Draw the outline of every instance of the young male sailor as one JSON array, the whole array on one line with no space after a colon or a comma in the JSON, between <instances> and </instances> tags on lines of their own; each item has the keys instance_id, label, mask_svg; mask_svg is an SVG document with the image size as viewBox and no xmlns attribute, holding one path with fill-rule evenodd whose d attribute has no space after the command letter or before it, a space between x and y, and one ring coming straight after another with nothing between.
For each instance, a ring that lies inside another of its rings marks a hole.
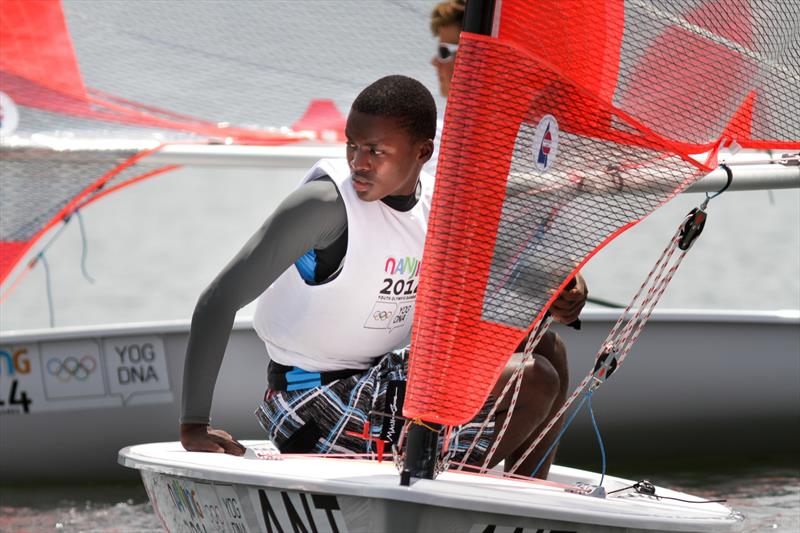
<instances>
[{"instance_id":1,"label":"young male sailor","mask_svg":"<svg viewBox=\"0 0 800 533\"><path fill-rule=\"evenodd\" d=\"M347 160L322 160L309 171L300 187L289 195L203 293L194 312L184 372L180 437L186 450L244 454L244 448L228 433L208 426L213 389L236 311L258 297L254 325L269 352L268 389L255 413L271 440L285 453L366 453L372 443L348 432L360 433L371 411L402 413L408 343L433 185L433 178L420 170L432 155L437 113L432 95L418 81L398 75L377 80L358 95L347 118ZM519 455L552 409L559 392L559 372L545 359L526 372L521 399L493 462ZM494 403L491 397L474 421L452 433L458 462ZM400 431L397 420L373 417L372 436L395 442ZM468 461L479 464L493 440L495 420L489 423ZM555 340L543 349L564 352ZM568 304L576 317L582 305ZM505 410L501 405L496 420L501 423ZM574 316L558 316L569 322Z\"/></svg>"}]
</instances>

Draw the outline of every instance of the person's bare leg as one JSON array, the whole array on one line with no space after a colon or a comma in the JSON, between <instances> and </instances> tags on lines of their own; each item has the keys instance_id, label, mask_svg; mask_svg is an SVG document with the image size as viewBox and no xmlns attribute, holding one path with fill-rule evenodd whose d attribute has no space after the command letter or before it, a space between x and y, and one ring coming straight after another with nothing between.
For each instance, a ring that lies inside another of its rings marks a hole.
<instances>
[{"instance_id":1,"label":"person's bare leg","mask_svg":"<svg viewBox=\"0 0 800 533\"><path fill-rule=\"evenodd\" d=\"M542 339L536 349L535 360L537 365L547 360L558 375L559 383L557 394L552 400L550 410L547 415L520 446L508 455L505 465L507 469L511 468L526 451L530 445L538 436L550 420L566 401L569 385L569 376L566 350L562 340L556 333L549 331ZM564 422L562 417L554 426L521 465L517 473L524 475L531 475L545 453L555 440ZM536 477L545 479L554 460L557 450L556 446L536 473Z\"/></svg>"},{"instance_id":2,"label":"person's bare leg","mask_svg":"<svg viewBox=\"0 0 800 533\"><path fill-rule=\"evenodd\" d=\"M566 355L563 343L557 334L548 332L540 342L534 355L535 362L526 364L519 396L508 428L492 460L492 467L504 459L507 470L518 460L564 402L568 391L569 380ZM522 474L530 474L554 440L562 423L561 420L522 464L518 472ZM494 388L493 395L497 397L518 366L522 354L514 354ZM495 425L498 432L507 415L513 393L513 386L498 406ZM537 477L545 478L555 455L555 449L549 456L537 473Z\"/></svg>"},{"instance_id":3,"label":"person's bare leg","mask_svg":"<svg viewBox=\"0 0 800 533\"><path fill-rule=\"evenodd\" d=\"M560 389L558 374L552 364L545 358L537 358L535 363L529 362L525 364L520 392L507 429L489 465L494 466L505 459L508 467L509 456L530 440L532 432L544 422L552 410L553 402ZM514 354L498 380L492 393L497 398L519 364L520 354ZM514 385L498 405L495 417L495 439L507 416L513 395Z\"/></svg>"}]
</instances>

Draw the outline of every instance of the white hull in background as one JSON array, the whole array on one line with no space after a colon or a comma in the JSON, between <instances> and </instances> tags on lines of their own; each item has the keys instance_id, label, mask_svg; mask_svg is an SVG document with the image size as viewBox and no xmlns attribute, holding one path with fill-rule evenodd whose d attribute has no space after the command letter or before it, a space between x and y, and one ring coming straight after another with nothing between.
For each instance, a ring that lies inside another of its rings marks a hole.
<instances>
[{"instance_id":1,"label":"white hull in background","mask_svg":"<svg viewBox=\"0 0 800 533\"><path fill-rule=\"evenodd\" d=\"M434 480L413 480L408 488L401 486L395 465L389 460L383 462L295 456L274 459L259 459L256 454L236 457L219 454L188 453L176 442L131 446L119 453L120 464L140 470L150 500L167 531L265 532L269 531L368 532L436 532L483 533L555 531L568 532L675 531L732 531L741 524L741 517L720 503L699 503L703 499L657 487L655 495L683 500L661 499L624 489L604 498L570 492L577 482L597 484L600 476L589 472L554 466L547 482L513 480L455 472L444 472ZM603 484L608 492L630 487L634 482L607 476ZM265 443L247 442L248 446L257 448Z\"/></svg>"},{"instance_id":2,"label":"white hull in background","mask_svg":"<svg viewBox=\"0 0 800 533\"><path fill-rule=\"evenodd\" d=\"M613 465L634 459L645 462L723 456L765 456L796 443L800 373L800 315L796 312L782 313L750 312L656 311L626 364L595 394L593 404ZM181 383L189 322L181 322L59 329L8 333L0 336L0 464L3 483L43 480L92 480L130 477L130 471L115 464L117 450L135 443L170 441L177 438ZM216 387L211 421L242 439L265 438L252 413L264 393L267 357L264 347L253 331L249 320L237 320ZM567 343L573 386L592 368L594 355L618 314L609 310L584 310L582 331L557 328ZM563 439L558 462L600 465L597 445L589 429L588 416L582 412ZM56 375L70 355L80 361L86 355L87 375ZM30 402L27 414L20 403L10 403L12 382L16 381L16 402L25 391ZM98 365L90 372L92 358Z\"/></svg>"}]
</instances>

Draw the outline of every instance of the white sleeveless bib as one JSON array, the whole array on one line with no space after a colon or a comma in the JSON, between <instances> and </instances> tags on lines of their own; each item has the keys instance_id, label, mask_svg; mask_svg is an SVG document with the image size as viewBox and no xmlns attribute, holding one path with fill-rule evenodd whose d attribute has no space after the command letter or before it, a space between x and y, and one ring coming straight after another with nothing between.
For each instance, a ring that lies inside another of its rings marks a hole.
<instances>
[{"instance_id":1,"label":"white sleeveless bib","mask_svg":"<svg viewBox=\"0 0 800 533\"><path fill-rule=\"evenodd\" d=\"M348 243L342 270L336 278L321 285L307 285L293 264L259 297L254 318L254 329L265 343L271 359L281 364L313 371L369 368L377 356L406 345L410 334L425 236L433 189L433 178L423 172L420 177L423 192L416 205L408 212L396 211L380 201L366 202L359 199L353 188L349 167L345 160L322 159L312 168L300 184L328 175L338 187L346 208L348 225Z\"/></svg>"}]
</instances>

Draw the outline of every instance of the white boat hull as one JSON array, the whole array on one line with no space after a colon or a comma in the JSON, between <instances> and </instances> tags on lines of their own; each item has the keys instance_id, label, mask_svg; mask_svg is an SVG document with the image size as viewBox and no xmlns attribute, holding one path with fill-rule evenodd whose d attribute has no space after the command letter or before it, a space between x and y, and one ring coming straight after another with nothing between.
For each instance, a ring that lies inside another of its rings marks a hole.
<instances>
[{"instance_id":1,"label":"white boat hull","mask_svg":"<svg viewBox=\"0 0 800 533\"><path fill-rule=\"evenodd\" d=\"M656 312L624 367L594 395L594 407L611 456L652 461L723 455L735 457L746 449L750 455L788 451L796 440L800 416L800 316L750 313ZM10 355L0 360L0 454L0 469L4 482L81 479L122 478L130 473L114 464L117 450L132 443L172 440L177 437L181 381L189 322L111 327L73 328L4 334L0 339L0 351ZM212 415L214 423L242 439L264 437L252 413L264 391L268 355L246 319L235 326L217 384ZM568 346L572 382L576 382L591 368L594 354L616 317L613 312L586 310L581 331L559 329ZM597 446L588 428L588 416L582 414L565 437L559 452L560 461L596 464ZM78 359L89 354L99 364L89 379L60 382L46 367L53 357L61 361L72 352ZM147 354L146 344L154 345L152 362L138 365L137 371L119 364L119 352ZM21 404L9 404L11 384L17 380L17 399L24 390L32 401L26 414ZM150 363L159 380L145 380ZM8 371L17 353L15 374Z\"/></svg>"},{"instance_id":2,"label":"white boat hull","mask_svg":"<svg viewBox=\"0 0 800 533\"><path fill-rule=\"evenodd\" d=\"M514 480L448 471L431 480L412 480L411 486L401 487L396 467L392 462L289 456L276 460L185 452L178 443L157 443L124 448L118 458L124 466L139 469L153 506L168 531L295 532L433 532L512 533L548 531L577 532L648 531L729 531L740 526L742 518L723 505L658 487L655 495L686 500L680 501L641 495L629 489L601 498L566 491L577 481L598 483L599 475L555 465L547 482ZM631 486L631 481L607 476L604 485L609 491ZM247 442L248 446L257 448L264 443Z\"/></svg>"}]
</instances>

